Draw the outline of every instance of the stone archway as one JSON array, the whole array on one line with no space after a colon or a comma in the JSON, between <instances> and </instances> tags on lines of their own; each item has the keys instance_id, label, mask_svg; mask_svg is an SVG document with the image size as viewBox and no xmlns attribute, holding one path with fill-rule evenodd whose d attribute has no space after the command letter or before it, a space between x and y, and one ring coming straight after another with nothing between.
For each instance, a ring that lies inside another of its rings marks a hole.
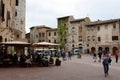
<instances>
[{"instance_id":1,"label":"stone archway","mask_svg":"<svg viewBox=\"0 0 120 80\"><path fill-rule=\"evenodd\" d=\"M95 52L96 51L95 47L92 47L91 50L91 52Z\"/></svg>"},{"instance_id":2,"label":"stone archway","mask_svg":"<svg viewBox=\"0 0 120 80\"><path fill-rule=\"evenodd\" d=\"M99 46L98 51L102 51L103 49L104 48L100 47Z\"/></svg>"},{"instance_id":3,"label":"stone archway","mask_svg":"<svg viewBox=\"0 0 120 80\"><path fill-rule=\"evenodd\" d=\"M80 53L83 53L83 47L79 47Z\"/></svg>"},{"instance_id":4,"label":"stone archway","mask_svg":"<svg viewBox=\"0 0 120 80\"><path fill-rule=\"evenodd\" d=\"M105 51L108 51L109 53L109 47L105 47Z\"/></svg>"}]
</instances>

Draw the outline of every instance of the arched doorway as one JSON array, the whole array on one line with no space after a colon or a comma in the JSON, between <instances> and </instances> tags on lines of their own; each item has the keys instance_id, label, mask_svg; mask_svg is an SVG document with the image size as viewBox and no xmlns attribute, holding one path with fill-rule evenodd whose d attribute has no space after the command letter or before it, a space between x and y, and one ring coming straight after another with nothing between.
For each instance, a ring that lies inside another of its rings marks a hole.
<instances>
[{"instance_id":1,"label":"arched doorway","mask_svg":"<svg viewBox=\"0 0 120 80\"><path fill-rule=\"evenodd\" d=\"M100 47L99 46L98 51L102 51L103 49L104 48Z\"/></svg>"},{"instance_id":2,"label":"arched doorway","mask_svg":"<svg viewBox=\"0 0 120 80\"><path fill-rule=\"evenodd\" d=\"M84 45L80 44L79 45L79 49L80 53L83 53L83 47L82 46Z\"/></svg>"},{"instance_id":3,"label":"arched doorway","mask_svg":"<svg viewBox=\"0 0 120 80\"><path fill-rule=\"evenodd\" d=\"M91 50L91 52L95 52L96 51L95 47L92 47Z\"/></svg>"},{"instance_id":4,"label":"arched doorway","mask_svg":"<svg viewBox=\"0 0 120 80\"><path fill-rule=\"evenodd\" d=\"M105 51L109 51L109 47L105 47Z\"/></svg>"},{"instance_id":5,"label":"arched doorway","mask_svg":"<svg viewBox=\"0 0 120 80\"><path fill-rule=\"evenodd\" d=\"M83 53L83 47L79 47L80 54L81 53Z\"/></svg>"}]
</instances>

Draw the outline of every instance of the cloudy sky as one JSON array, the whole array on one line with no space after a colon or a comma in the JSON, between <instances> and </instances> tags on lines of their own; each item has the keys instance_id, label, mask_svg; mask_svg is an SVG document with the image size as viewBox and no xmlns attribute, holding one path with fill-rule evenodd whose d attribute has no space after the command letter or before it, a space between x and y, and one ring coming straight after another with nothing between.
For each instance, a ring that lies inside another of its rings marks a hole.
<instances>
[{"instance_id":1,"label":"cloudy sky","mask_svg":"<svg viewBox=\"0 0 120 80\"><path fill-rule=\"evenodd\" d=\"M54 28L58 27L57 26L57 18L65 16L72 15L75 17L73 18L81 18L88 17L93 21L100 19L100 20L104 20L111 19L120 18L120 0L26 0L26 32L29 32L29 28L33 26L40 25L44 25Z\"/></svg>"}]
</instances>

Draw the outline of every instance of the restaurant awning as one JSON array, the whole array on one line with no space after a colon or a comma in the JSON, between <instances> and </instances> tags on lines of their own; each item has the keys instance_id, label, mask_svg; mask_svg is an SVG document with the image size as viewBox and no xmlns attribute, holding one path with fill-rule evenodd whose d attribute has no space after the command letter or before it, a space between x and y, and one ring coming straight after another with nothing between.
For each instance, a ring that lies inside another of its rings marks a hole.
<instances>
[{"instance_id":1,"label":"restaurant awning","mask_svg":"<svg viewBox=\"0 0 120 80\"><path fill-rule=\"evenodd\" d=\"M12 41L8 42L1 42L0 45L13 46L22 46L26 47L31 46L31 44L27 42L17 41Z\"/></svg>"},{"instance_id":2,"label":"restaurant awning","mask_svg":"<svg viewBox=\"0 0 120 80\"><path fill-rule=\"evenodd\" d=\"M51 43L47 42L40 42L38 43L33 43L33 46L36 47L48 47L49 48L50 47L59 46L60 44Z\"/></svg>"}]
</instances>

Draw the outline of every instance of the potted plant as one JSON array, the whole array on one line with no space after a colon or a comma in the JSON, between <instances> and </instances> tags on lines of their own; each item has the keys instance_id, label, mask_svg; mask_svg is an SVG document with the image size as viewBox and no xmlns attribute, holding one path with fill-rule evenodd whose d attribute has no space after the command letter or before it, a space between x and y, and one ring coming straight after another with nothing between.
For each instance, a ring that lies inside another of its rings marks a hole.
<instances>
[{"instance_id":1,"label":"potted plant","mask_svg":"<svg viewBox=\"0 0 120 80\"><path fill-rule=\"evenodd\" d=\"M54 64L54 60L52 56L50 56L49 61L50 64Z\"/></svg>"},{"instance_id":2,"label":"potted plant","mask_svg":"<svg viewBox=\"0 0 120 80\"><path fill-rule=\"evenodd\" d=\"M55 65L58 66L60 66L61 65L61 61L58 56L55 61Z\"/></svg>"},{"instance_id":3,"label":"potted plant","mask_svg":"<svg viewBox=\"0 0 120 80\"><path fill-rule=\"evenodd\" d=\"M48 57L46 56L45 55L43 62L43 66L44 66L48 67L49 65Z\"/></svg>"}]
</instances>

